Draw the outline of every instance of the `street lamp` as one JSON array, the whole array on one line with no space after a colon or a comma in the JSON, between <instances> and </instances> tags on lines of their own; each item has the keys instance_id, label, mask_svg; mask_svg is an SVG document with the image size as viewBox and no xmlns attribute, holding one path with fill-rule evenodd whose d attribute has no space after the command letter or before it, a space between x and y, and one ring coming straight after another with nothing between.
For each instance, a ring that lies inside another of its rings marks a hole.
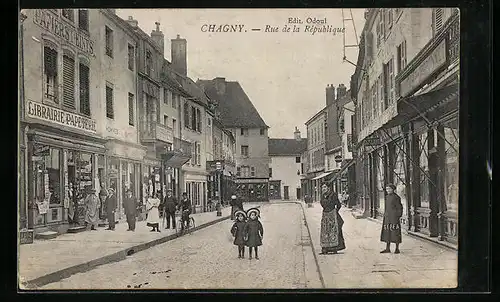
<instances>
[{"instance_id":1,"label":"street lamp","mask_svg":"<svg viewBox=\"0 0 500 302\"><path fill-rule=\"evenodd\" d=\"M221 186L222 170L222 166L221 162L216 162L216 176L218 176L218 200L216 208L217 212L216 216L222 216L221 207L222 201Z\"/></svg>"}]
</instances>

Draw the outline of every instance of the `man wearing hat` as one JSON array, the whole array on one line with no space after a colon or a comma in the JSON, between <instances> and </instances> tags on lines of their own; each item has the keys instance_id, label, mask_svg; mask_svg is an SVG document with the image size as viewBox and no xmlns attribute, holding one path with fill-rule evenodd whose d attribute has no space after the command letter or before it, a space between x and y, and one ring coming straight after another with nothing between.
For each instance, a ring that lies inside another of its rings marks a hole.
<instances>
[{"instance_id":1,"label":"man wearing hat","mask_svg":"<svg viewBox=\"0 0 500 302\"><path fill-rule=\"evenodd\" d=\"M232 195L231 198L230 205L232 206L231 213L231 220L234 220L235 218L235 212L239 210L242 211L244 211L243 207L243 203L241 199L238 199L236 195Z\"/></svg>"},{"instance_id":2,"label":"man wearing hat","mask_svg":"<svg viewBox=\"0 0 500 302\"><path fill-rule=\"evenodd\" d=\"M88 193L85 199L86 210L85 215L85 221L86 225L91 225L91 230L97 230L98 223L100 202L99 199L96 194L96 190L93 188L89 188Z\"/></svg>"},{"instance_id":3,"label":"man wearing hat","mask_svg":"<svg viewBox=\"0 0 500 302\"><path fill-rule=\"evenodd\" d=\"M166 229L170 229L170 219L172 222L172 229L175 229L176 227L175 214L176 208L178 205L177 199L172 195L172 190L168 188L166 198L165 196L163 205L164 215L165 220L166 218L167 224Z\"/></svg>"},{"instance_id":4,"label":"man wearing hat","mask_svg":"<svg viewBox=\"0 0 500 302\"><path fill-rule=\"evenodd\" d=\"M180 202L179 206L181 213L181 230L184 230L185 221L186 222L189 229L189 215L190 215L192 211L191 202L187 197L187 193L185 192L183 193L182 194L182 199Z\"/></svg>"},{"instance_id":5,"label":"man wearing hat","mask_svg":"<svg viewBox=\"0 0 500 302\"><path fill-rule=\"evenodd\" d=\"M135 231L136 217L136 210L137 206L136 203L136 199L132 196L132 192L130 188L126 190L126 195L123 201L123 205L128 225L128 230L126 231Z\"/></svg>"},{"instance_id":6,"label":"man wearing hat","mask_svg":"<svg viewBox=\"0 0 500 302\"><path fill-rule=\"evenodd\" d=\"M108 189L108 196L106 200L106 208L108 223L108 228L105 230L115 230L115 211L117 206L117 202L115 193L113 188L109 188L111 189Z\"/></svg>"}]
</instances>

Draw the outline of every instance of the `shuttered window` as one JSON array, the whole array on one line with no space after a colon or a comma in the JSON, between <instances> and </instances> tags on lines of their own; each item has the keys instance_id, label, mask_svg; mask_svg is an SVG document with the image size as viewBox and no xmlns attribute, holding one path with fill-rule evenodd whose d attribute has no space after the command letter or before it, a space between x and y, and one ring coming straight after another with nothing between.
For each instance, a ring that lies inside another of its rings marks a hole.
<instances>
[{"instance_id":1,"label":"shuttered window","mask_svg":"<svg viewBox=\"0 0 500 302\"><path fill-rule=\"evenodd\" d=\"M105 29L105 45L106 55L110 56L108 57L113 57L113 32L110 28L106 26Z\"/></svg>"},{"instance_id":2,"label":"shuttered window","mask_svg":"<svg viewBox=\"0 0 500 302\"><path fill-rule=\"evenodd\" d=\"M58 103L57 94L57 90L56 86L57 82L57 58L58 54L56 50L48 46L44 46L44 63L45 87L44 92L46 98Z\"/></svg>"},{"instance_id":3,"label":"shuttered window","mask_svg":"<svg viewBox=\"0 0 500 302\"><path fill-rule=\"evenodd\" d=\"M199 142L198 141L196 145L197 151L197 165L201 165L201 143Z\"/></svg>"},{"instance_id":4,"label":"shuttered window","mask_svg":"<svg viewBox=\"0 0 500 302\"><path fill-rule=\"evenodd\" d=\"M443 25L443 17L444 9L442 8L435 8L434 11L434 33L435 35L439 33L442 29Z\"/></svg>"},{"instance_id":5,"label":"shuttered window","mask_svg":"<svg viewBox=\"0 0 500 302\"><path fill-rule=\"evenodd\" d=\"M201 113L200 109L196 109L196 114L197 130L198 132L202 132L202 126Z\"/></svg>"},{"instance_id":6,"label":"shuttered window","mask_svg":"<svg viewBox=\"0 0 500 302\"><path fill-rule=\"evenodd\" d=\"M65 54L63 57L63 105L69 108L75 109L75 62L74 58L70 56Z\"/></svg>"},{"instance_id":7,"label":"shuttered window","mask_svg":"<svg viewBox=\"0 0 500 302\"><path fill-rule=\"evenodd\" d=\"M195 131L197 130L196 115L196 109L195 107L191 107L191 117L190 115L191 119L191 129Z\"/></svg>"},{"instance_id":8,"label":"shuttered window","mask_svg":"<svg viewBox=\"0 0 500 302\"><path fill-rule=\"evenodd\" d=\"M184 103L184 124L185 128L190 128L189 110L189 106L186 101L186 103Z\"/></svg>"},{"instance_id":9,"label":"shuttered window","mask_svg":"<svg viewBox=\"0 0 500 302\"><path fill-rule=\"evenodd\" d=\"M135 53L134 46L130 44L128 44L128 66L129 70L134 70L135 57Z\"/></svg>"},{"instance_id":10,"label":"shuttered window","mask_svg":"<svg viewBox=\"0 0 500 302\"><path fill-rule=\"evenodd\" d=\"M129 125L133 126L134 124L134 95L131 93L128 94L128 98L129 116Z\"/></svg>"},{"instance_id":11,"label":"shuttered window","mask_svg":"<svg viewBox=\"0 0 500 302\"><path fill-rule=\"evenodd\" d=\"M88 10L86 9L79 9L78 12L78 19L79 29L89 32L89 27Z\"/></svg>"},{"instance_id":12,"label":"shuttered window","mask_svg":"<svg viewBox=\"0 0 500 302\"><path fill-rule=\"evenodd\" d=\"M80 103L80 112L85 115L90 116L90 100L89 93L90 95L89 74L89 67L81 63L79 65L79 69Z\"/></svg>"},{"instance_id":13,"label":"shuttered window","mask_svg":"<svg viewBox=\"0 0 500 302\"><path fill-rule=\"evenodd\" d=\"M106 116L111 119L114 119L113 100L113 88L106 86Z\"/></svg>"}]
</instances>

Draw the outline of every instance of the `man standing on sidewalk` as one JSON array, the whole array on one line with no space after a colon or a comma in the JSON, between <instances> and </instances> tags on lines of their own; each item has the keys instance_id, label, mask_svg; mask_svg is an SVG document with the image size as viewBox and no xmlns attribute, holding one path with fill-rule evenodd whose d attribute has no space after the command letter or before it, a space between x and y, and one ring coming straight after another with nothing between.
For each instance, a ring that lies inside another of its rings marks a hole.
<instances>
[{"instance_id":1,"label":"man standing on sidewalk","mask_svg":"<svg viewBox=\"0 0 500 302\"><path fill-rule=\"evenodd\" d=\"M115 196L114 191L111 187L108 191L108 196L106 200L106 209L108 222L108 226L107 230L115 230L115 212L117 205L116 194Z\"/></svg>"},{"instance_id":2,"label":"man standing on sidewalk","mask_svg":"<svg viewBox=\"0 0 500 302\"><path fill-rule=\"evenodd\" d=\"M136 210L137 206L136 204L136 200L132 195L132 191L129 189L127 189L126 196L124 199L123 204L124 210L125 212L128 225L128 230L126 231L135 231L136 217Z\"/></svg>"},{"instance_id":3,"label":"man standing on sidewalk","mask_svg":"<svg viewBox=\"0 0 500 302\"><path fill-rule=\"evenodd\" d=\"M179 205L179 206L181 213L181 230L184 230L184 226L186 222L189 229L189 216L191 213L192 209L191 205L191 201L187 198L187 194L185 191L182 195L182 199Z\"/></svg>"},{"instance_id":4,"label":"man standing on sidewalk","mask_svg":"<svg viewBox=\"0 0 500 302\"><path fill-rule=\"evenodd\" d=\"M164 206L163 204L164 214L164 219L166 219L167 223L166 229L170 229L170 220L172 220L172 229L176 229L175 212L178 205L177 199L172 195L172 190L170 189L168 190L167 191L167 195L164 200Z\"/></svg>"}]
</instances>

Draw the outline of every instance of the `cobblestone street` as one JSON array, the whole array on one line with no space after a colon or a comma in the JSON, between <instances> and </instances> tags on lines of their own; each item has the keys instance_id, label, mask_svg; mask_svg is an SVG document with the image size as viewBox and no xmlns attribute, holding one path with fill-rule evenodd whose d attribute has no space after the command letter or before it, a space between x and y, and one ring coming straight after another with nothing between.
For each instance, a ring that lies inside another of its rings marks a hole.
<instances>
[{"instance_id":1,"label":"cobblestone street","mask_svg":"<svg viewBox=\"0 0 500 302\"><path fill-rule=\"evenodd\" d=\"M306 270L306 262L309 269L314 268L310 246L307 246L307 231L304 226L303 215L300 205L292 203L264 205L261 209L261 218L264 228L263 246L259 250L260 260L248 260L248 248L245 254L246 259L238 259L237 247L233 245L230 230L232 222L228 220L135 254L122 261L101 266L88 272L76 274L60 281L46 285L41 289L125 289L129 288L160 289L247 288L289 288L320 287L317 273Z\"/></svg>"}]
</instances>

